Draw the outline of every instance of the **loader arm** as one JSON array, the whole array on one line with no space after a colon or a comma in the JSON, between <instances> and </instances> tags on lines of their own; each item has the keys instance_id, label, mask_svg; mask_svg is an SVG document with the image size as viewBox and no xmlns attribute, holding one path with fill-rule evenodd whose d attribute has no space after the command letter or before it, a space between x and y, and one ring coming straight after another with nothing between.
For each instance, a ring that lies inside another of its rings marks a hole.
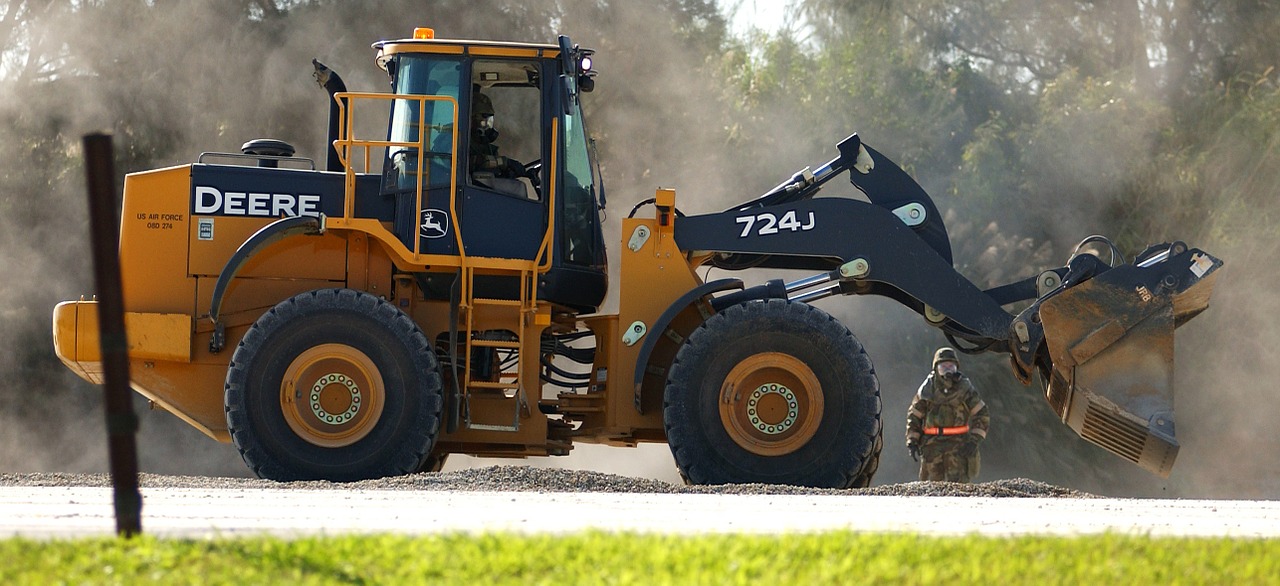
<instances>
[{"instance_id":1,"label":"loader arm","mask_svg":"<svg viewBox=\"0 0 1280 586\"><path fill-rule=\"evenodd\" d=\"M860 258L866 265L865 273L848 283L863 286L862 292L891 297L923 315L927 304L963 327L985 338L1006 340L1012 316L995 301L958 272L929 243L891 211L874 204L851 199L824 198L740 211L676 218L675 239L681 250L758 256L753 266L831 271Z\"/></svg>"},{"instance_id":2,"label":"loader arm","mask_svg":"<svg viewBox=\"0 0 1280 586\"><path fill-rule=\"evenodd\" d=\"M1118 253L1110 264L1077 249L1067 264L1009 284L983 291L954 269L945 225L928 194L896 164L864 144L854 134L839 145L841 155L811 173L807 168L762 196L724 212L675 218L675 244L691 258L707 259L713 266L732 270L753 267L819 270L826 272L796 282L758 285L711 302L717 310L741 301L774 298L808 301L836 294L881 295L898 301L940 328L960 350L1008 352L1015 375L1026 385L1038 371L1046 387L1046 399L1060 419L1084 438L1160 476L1169 475L1179 447L1174 435L1173 398L1173 330L1206 309L1221 260L1178 241L1151 246L1128 265ZM845 171L870 201L814 197L825 183ZM1035 302L1015 316L1002 306L1027 299ZM1092 236L1081 242L1104 241L1104 237Z\"/></svg>"},{"instance_id":3,"label":"loader arm","mask_svg":"<svg viewBox=\"0 0 1280 586\"><path fill-rule=\"evenodd\" d=\"M816 172L805 168L760 197L731 208L726 212L741 212L813 199L829 181L848 171L850 182L866 195L871 203L894 213L949 264L952 262L952 253L946 229L941 216L931 198L918 183L895 163L862 141L856 132L837 144L839 156L821 166Z\"/></svg>"}]
</instances>

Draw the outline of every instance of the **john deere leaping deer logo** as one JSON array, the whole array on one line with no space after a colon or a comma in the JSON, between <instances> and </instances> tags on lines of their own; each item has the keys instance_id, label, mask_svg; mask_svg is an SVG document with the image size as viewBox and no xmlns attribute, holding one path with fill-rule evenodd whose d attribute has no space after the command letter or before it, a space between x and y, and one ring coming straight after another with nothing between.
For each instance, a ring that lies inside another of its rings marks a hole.
<instances>
[{"instance_id":1,"label":"john deere leaping deer logo","mask_svg":"<svg viewBox=\"0 0 1280 586\"><path fill-rule=\"evenodd\" d=\"M420 233L422 237L430 239L445 237L448 233L449 221L447 212L437 209L428 208L421 211Z\"/></svg>"}]
</instances>

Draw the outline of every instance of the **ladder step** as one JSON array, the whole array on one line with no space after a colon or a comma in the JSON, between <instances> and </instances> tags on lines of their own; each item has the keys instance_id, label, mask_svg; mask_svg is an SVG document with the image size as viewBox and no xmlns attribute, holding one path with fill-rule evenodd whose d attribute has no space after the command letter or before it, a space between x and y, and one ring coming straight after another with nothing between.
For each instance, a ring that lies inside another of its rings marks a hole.
<instances>
[{"instance_id":1,"label":"ladder step","mask_svg":"<svg viewBox=\"0 0 1280 586\"><path fill-rule=\"evenodd\" d=\"M518 382L513 380L509 382L500 382L474 381L469 384L469 389L486 389L507 390L516 389L519 387Z\"/></svg>"},{"instance_id":2,"label":"ladder step","mask_svg":"<svg viewBox=\"0 0 1280 586\"><path fill-rule=\"evenodd\" d=\"M490 424L468 423L467 426L468 429L484 431L501 431L512 432L519 431L519 425L496 425Z\"/></svg>"},{"instance_id":3,"label":"ladder step","mask_svg":"<svg viewBox=\"0 0 1280 586\"><path fill-rule=\"evenodd\" d=\"M511 307L518 307L522 306L522 302L518 300L498 299L480 298L473 298L472 303L476 305L506 306Z\"/></svg>"},{"instance_id":4,"label":"ladder step","mask_svg":"<svg viewBox=\"0 0 1280 586\"><path fill-rule=\"evenodd\" d=\"M473 339L471 343L473 347L503 348L508 349L519 349L521 345L519 341L497 340Z\"/></svg>"},{"instance_id":5,"label":"ladder step","mask_svg":"<svg viewBox=\"0 0 1280 586\"><path fill-rule=\"evenodd\" d=\"M472 381L469 372L464 383L465 397L463 424L468 429L490 431L518 432L522 410L528 412L526 400L522 392L518 374L502 373L496 381ZM469 365L475 357L478 348L502 349L519 352L525 337L522 328L516 340L504 339L473 339L474 329L478 316L509 315L514 311L521 321L528 319L528 314L536 310L536 301L529 297L533 295L534 270L521 270L518 274L521 284L520 296L516 299L499 299L474 296L474 289L469 289L462 302L463 316L462 336L467 343L464 359ZM504 409L503 405L510 405L510 423L498 423L491 420L495 415L500 418ZM487 421L473 421L471 408L473 404L477 406L484 405L478 412L483 412ZM464 267L464 279L473 284L476 276L473 268ZM556 446L559 450L567 453L567 449ZM536 266L530 262L529 269Z\"/></svg>"}]
</instances>

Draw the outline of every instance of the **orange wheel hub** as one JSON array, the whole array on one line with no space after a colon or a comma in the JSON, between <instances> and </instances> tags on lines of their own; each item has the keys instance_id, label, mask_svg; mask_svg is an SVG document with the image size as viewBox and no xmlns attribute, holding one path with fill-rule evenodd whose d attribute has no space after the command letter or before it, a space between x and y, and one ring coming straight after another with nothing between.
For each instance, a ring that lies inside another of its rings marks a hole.
<instances>
[{"instance_id":1,"label":"orange wheel hub","mask_svg":"<svg viewBox=\"0 0 1280 586\"><path fill-rule=\"evenodd\" d=\"M792 356L776 352L762 352L746 358L731 370L721 387L719 411L723 426L735 443L753 453L766 456L778 456L793 452L808 443L817 431L823 415L824 401L821 387L814 372L804 363Z\"/></svg>"},{"instance_id":2,"label":"orange wheel hub","mask_svg":"<svg viewBox=\"0 0 1280 586\"><path fill-rule=\"evenodd\" d=\"M310 443L325 447L343 447L359 441L373 429L380 417L386 396L381 374L370 358L358 349L342 344L324 344L309 349L293 360L286 371L281 384L280 405L289 427L300 437Z\"/></svg>"}]
</instances>

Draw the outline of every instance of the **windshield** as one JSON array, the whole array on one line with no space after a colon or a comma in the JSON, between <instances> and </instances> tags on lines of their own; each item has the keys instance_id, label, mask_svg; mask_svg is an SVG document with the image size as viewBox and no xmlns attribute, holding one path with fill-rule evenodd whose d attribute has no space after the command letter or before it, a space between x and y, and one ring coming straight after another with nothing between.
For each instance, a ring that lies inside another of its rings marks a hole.
<instances>
[{"instance_id":1,"label":"windshield","mask_svg":"<svg viewBox=\"0 0 1280 586\"><path fill-rule=\"evenodd\" d=\"M425 188L448 187L452 176L451 161L455 115L452 102L441 100L419 100L397 99L392 106L389 140L395 142L418 142L420 130L427 132L424 143L428 151L421 155L424 167ZM394 93L404 95L446 96L459 100L462 65L460 61L440 56L409 54L396 57ZM384 167L383 192L400 192L414 189L416 185L418 158L417 148L408 147L389 147Z\"/></svg>"}]
</instances>

